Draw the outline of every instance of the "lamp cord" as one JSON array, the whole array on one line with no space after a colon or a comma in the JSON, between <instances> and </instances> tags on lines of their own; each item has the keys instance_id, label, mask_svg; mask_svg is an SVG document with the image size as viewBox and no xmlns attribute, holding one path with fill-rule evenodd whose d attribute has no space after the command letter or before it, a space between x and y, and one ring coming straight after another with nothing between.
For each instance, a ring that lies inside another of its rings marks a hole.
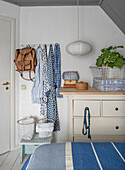
<instances>
[{"instance_id":1,"label":"lamp cord","mask_svg":"<svg viewBox=\"0 0 125 170\"><path fill-rule=\"evenodd\" d=\"M78 41L79 39L79 0L77 0L77 31Z\"/></svg>"}]
</instances>

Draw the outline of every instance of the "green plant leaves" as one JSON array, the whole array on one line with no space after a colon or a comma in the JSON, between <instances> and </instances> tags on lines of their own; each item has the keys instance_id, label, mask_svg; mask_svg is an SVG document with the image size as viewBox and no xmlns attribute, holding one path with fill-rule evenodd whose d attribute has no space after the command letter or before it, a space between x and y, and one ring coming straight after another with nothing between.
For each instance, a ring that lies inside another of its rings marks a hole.
<instances>
[{"instance_id":1,"label":"green plant leaves","mask_svg":"<svg viewBox=\"0 0 125 170\"><path fill-rule=\"evenodd\" d=\"M109 63L114 63L114 60L111 58L105 58L104 60L105 64L106 62Z\"/></svg>"},{"instance_id":2,"label":"green plant leaves","mask_svg":"<svg viewBox=\"0 0 125 170\"><path fill-rule=\"evenodd\" d=\"M104 53L103 54L104 59L105 58L110 56L111 52L111 51L107 49L107 51L106 49Z\"/></svg>"},{"instance_id":3,"label":"green plant leaves","mask_svg":"<svg viewBox=\"0 0 125 170\"><path fill-rule=\"evenodd\" d=\"M123 58L117 58L117 60L115 62L115 66L121 68L122 67L124 63Z\"/></svg>"},{"instance_id":4,"label":"green plant leaves","mask_svg":"<svg viewBox=\"0 0 125 170\"><path fill-rule=\"evenodd\" d=\"M114 50L118 48L125 48L122 46L114 46L112 49Z\"/></svg>"},{"instance_id":5,"label":"green plant leaves","mask_svg":"<svg viewBox=\"0 0 125 170\"><path fill-rule=\"evenodd\" d=\"M106 49L109 50L113 49L113 46L111 46Z\"/></svg>"},{"instance_id":6,"label":"green plant leaves","mask_svg":"<svg viewBox=\"0 0 125 170\"><path fill-rule=\"evenodd\" d=\"M103 59L102 56L99 56L97 60L96 61L96 65L99 67L101 67L103 63Z\"/></svg>"},{"instance_id":7,"label":"green plant leaves","mask_svg":"<svg viewBox=\"0 0 125 170\"><path fill-rule=\"evenodd\" d=\"M113 63L108 63L108 67L114 68L113 67L116 65Z\"/></svg>"},{"instance_id":8,"label":"green plant leaves","mask_svg":"<svg viewBox=\"0 0 125 170\"><path fill-rule=\"evenodd\" d=\"M122 46L109 46L111 47L101 49L102 54L97 58L96 63L97 67L102 67L102 65L103 65L113 68L115 66L121 68L123 66L125 59L120 53L115 50L118 48L125 48Z\"/></svg>"},{"instance_id":9,"label":"green plant leaves","mask_svg":"<svg viewBox=\"0 0 125 170\"><path fill-rule=\"evenodd\" d=\"M104 48L105 49L101 49L102 54L106 49Z\"/></svg>"},{"instance_id":10,"label":"green plant leaves","mask_svg":"<svg viewBox=\"0 0 125 170\"><path fill-rule=\"evenodd\" d=\"M111 58L116 59L121 55L117 52L112 52L110 55Z\"/></svg>"}]
</instances>

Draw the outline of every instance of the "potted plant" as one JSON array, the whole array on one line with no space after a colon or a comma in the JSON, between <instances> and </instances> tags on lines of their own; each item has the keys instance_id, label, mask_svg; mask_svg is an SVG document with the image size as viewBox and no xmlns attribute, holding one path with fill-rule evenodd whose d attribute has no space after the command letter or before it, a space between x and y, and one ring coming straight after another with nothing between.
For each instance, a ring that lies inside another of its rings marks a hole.
<instances>
[{"instance_id":1,"label":"potted plant","mask_svg":"<svg viewBox=\"0 0 125 170\"><path fill-rule=\"evenodd\" d=\"M98 57L96 61L96 66L98 67L90 67L91 71L92 71L93 77L98 77L102 79L102 80L107 79L125 79L125 67L123 67L125 62L125 59L122 54L121 54L116 50L119 48L125 48L122 46L111 46L107 48L104 48L100 51L102 52L100 56Z\"/></svg>"},{"instance_id":2,"label":"potted plant","mask_svg":"<svg viewBox=\"0 0 125 170\"><path fill-rule=\"evenodd\" d=\"M115 51L119 48L125 48L122 46L111 46L107 48L104 48L100 51L102 52L100 56L97 58L96 62L96 66L98 67L107 66L112 68L115 67L122 68L123 64L124 64L125 58L123 58L123 54L122 56L118 51Z\"/></svg>"}]
</instances>

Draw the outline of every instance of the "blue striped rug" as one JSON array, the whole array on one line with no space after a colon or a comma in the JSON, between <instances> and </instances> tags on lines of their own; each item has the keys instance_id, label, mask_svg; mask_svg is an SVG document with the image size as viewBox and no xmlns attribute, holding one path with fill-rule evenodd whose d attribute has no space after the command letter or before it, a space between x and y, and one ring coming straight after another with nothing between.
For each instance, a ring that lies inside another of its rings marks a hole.
<instances>
[{"instance_id":1,"label":"blue striped rug","mask_svg":"<svg viewBox=\"0 0 125 170\"><path fill-rule=\"evenodd\" d=\"M22 170L26 170L26 168L29 162L30 158L32 154L31 154L26 161L21 169Z\"/></svg>"},{"instance_id":2,"label":"blue striped rug","mask_svg":"<svg viewBox=\"0 0 125 170\"><path fill-rule=\"evenodd\" d=\"M118 153L116 149L116 147L115 149L112 143L93 143L95 150L101 165L102 169L111 170L125 170L125 159L124 161ZM121 147L122 143L119 143L119 147Z\"/></svg>"},{"instance_id":3,"label":"blue striped rug","mask_svg":"<svg viewBox=\"0 0 125 170\"><path fill-rule=\"evenodd\" d=\"M125 170L125 143L72 143L72 148L73 162L74 170L96 170L100 169L109 170Z\"/></svg>"},{"instance_id":4,"label":"blue striped rug","mask_svg":"<svg viewBox=\"0 0 125 170\"><path fill-rule=\"evenodd\" d=\"M99 170L97 169L106 170L125 170L125 143L115 143L117 142L111 143L107 142L103 143L95 143L97 142L91 143L93 142L87 143L73 142L72 144L71 142L72 150L72 157L74 170ZM22 170L26 170L30 157L29 157L25 163L22 169ZM57 155L54 156L50 151L50 156L55 158L55 160ZM58 149L57 148L56 153L58 152ZM56 170L60 170L58 169L53 169ZM45 170L49 170L51 169L47 169ZM58 145L57 143L56 145ZM43 152L42 154L44 154ZM56 160L55 161L56 163ZM49 168L49 165L48 166Z\"/></svg>"},{"instance_id":5,"label":"blue striped rug","mask_svg":"<svg viewBox=\"0 0 125 170\"><path fill-rule=\"evenodd\" d=\"M72 148L73 162L74 170L98 170L100 169L98 164L95 158L95 156L93 150L91 146L91 143L72 143Z\"/></svg>"}]
</instances>

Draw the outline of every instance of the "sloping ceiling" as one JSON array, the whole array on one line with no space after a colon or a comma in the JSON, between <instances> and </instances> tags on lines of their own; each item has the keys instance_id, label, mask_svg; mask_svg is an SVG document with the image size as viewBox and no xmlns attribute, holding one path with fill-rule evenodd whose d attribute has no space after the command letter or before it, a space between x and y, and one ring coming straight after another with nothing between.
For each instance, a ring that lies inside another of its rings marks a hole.
<instances>
[{"instance_id":1,"label":"sloping ceiling","mask_svg":"<svg viewBox=\"0 0 125 170\"><path fill-rule=\"evenodd\" d=\"M89 6L96 5L100 5L100 6L114 22L122 31L125 35L125 0L79 0L79 4L80 6L87 5L91 5ZM15 4L19 6L51 6L76 6L77 4L77 0L2 0L4 1Z\"/></svg>"},{"instance_id":2,"label":"sloping ceiling","mask_svg":"<svg viewBox=\"0 0 125 170\"><path fill-rule=\"evenodd\" d=\"M125 0L104 0L102 1L101 1L100 5L101 7L114 22L122 31L125 35Z\"/></svg>"}]
</instances>

